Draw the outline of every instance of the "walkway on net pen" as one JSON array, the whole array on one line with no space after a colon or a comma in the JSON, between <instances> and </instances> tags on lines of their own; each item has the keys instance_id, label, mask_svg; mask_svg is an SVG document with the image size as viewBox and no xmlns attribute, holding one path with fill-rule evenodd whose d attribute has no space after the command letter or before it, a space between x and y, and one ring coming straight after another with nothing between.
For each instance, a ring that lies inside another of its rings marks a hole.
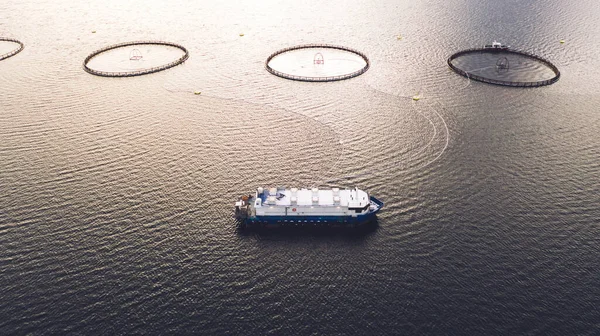
<instances>
[{"instance_id":1,"label":"walkway on net pen","mask_svg":"<svg viewBox=\"0 0 600 336\"><path fill-rule=\"evenodd\" d=\"M18 44L19 46L15 49L7 53L0 55L0 61L6 59L15 55L22 51L24 49L24 45L21 41L14 39L10 38L6 38L0 37L0 42L12 42Z\"/></svg>"},{"instance_id":2,"label":"walkway on net pen","mask_svg":"<svg viewBox=\"0 0 600 336\"><path fill-rule=\"evenodd\" d=\"M528 52L512 49L505 48L501 49L489 48L474 48L457 52L449 57L447 61L449 67L457 73L470 79L476 80L481 82L498 85L514 87L538 87L552 84L559 80L560 76L560 72L556 66L546 59ZM455 66L452 62L456 58L467 54L478 53L492 53L495 52L500 53L500 52L516 54L537 60L545 65L553 71L555 75L553 78L547 80L527 82L507 81L489 78L480 76L470 73Z\"/></svg>"},{"instance_id":3,"label":"walkway on net pen","mask_svg":"<svg viewBox=\"0 0 600 336\"><path fill-rule=\"evenodd\" d=\"M303 45L295 46L282 49L275 52L268 57L265 63L266 70L272 74L287 79L308 82L330 82L348 79L359 76L367 71L370 66L370 62L367 56L363 53L357 50L351 48L328 44L307 44ZM335 49L353 53L359 55L367 64L361 69L348 74L333 76L329 76L325 77L321 76L317 77L292 75L278 71L270 67L269 62L275 57L286 52L301 49L311 49L322 48Z\"/></svg>"},{"instance_id":4,"label":"walkway on net pen","mask_svg":"<svg viewBox=\"0 0 600 336\"><path fill-rule=\"evenodd\" d=\"M183 63L189 58L189 52L184 46L174 43L162 41L135 41L131 42L125 42L109 46L95 51L86 57L83 63L83 67L86 72L94 75L106 77L130 77L143 75L157 72L168 69ZM140 70L123 72L109 72L91 69L88 66L89 61L93 58L102 53L110 50L128 46L134 46L136 45L161 45L174 47L183 51L184 55L174 61L164 65Z\"/></svg>"}]
</instances>

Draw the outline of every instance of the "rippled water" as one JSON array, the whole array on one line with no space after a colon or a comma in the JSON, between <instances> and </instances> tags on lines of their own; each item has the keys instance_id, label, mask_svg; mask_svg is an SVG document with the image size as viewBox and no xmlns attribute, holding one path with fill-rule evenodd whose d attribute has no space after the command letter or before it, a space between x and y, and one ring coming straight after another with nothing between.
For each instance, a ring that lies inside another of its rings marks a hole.
<instances>
[{"instance_id":1,"label":"rippled water","mask_svg":"<svg viewBox=\"0 0 600 336\"><path fill-rule=\"evenodd\" d=\"M24 41L24 51L0 63L0 328L2 334L320 334L536 334L551 335L598 334L600 317L600 178L600 46L592 41L599 33L600 3L590 0L568 3L556 0L514 2L458 0L440 1L220 2L97 1L85 2L8 0L0 3L0 34ZM386 203L376 225L359 232L237 232L231 206L237 195L268 185L362 187ZM452 72L445 63L449 54L495 40L546 57L559 68L562 78L554 85L532 89L505 88L471 81ZM300 83L273 76L263 69L266 58L280 48L307 43L332 43L366 52L372 67L358 78L332 83ZM184 64L156 74L132 78L99 78L82 71L82 61L90 52L111 44L134 40L166 40L187 46L191 56Z\"/></svg>"}]
</instances>

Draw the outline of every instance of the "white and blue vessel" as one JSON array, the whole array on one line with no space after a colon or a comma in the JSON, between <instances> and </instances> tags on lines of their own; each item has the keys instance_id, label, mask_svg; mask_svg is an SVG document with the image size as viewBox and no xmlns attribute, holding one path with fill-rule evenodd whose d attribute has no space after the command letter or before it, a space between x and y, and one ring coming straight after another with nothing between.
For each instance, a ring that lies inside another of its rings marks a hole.
<instances>
[{"instance_id":1,"label":"white and blue vessel","mask_svg":"<svg viewBox=\"0 0 600 336\"><path fill-rule=\"evenodd\" d=\"M242 224L252 226L327 226L356 226L373 220L384 204L379 200L364 191L357 188L340 190L339 188L325 189L314 188L310 189L287 188L283 187L275 188L265 188L259 187L253 195L242 196L235 204L235 211L236 217Z\"/></svg>"},{"instance_id":2,"label":"white and blue vessel","mask_svg":"<svg viewBox=\"0 0 600 336\"><path fill-rule=\"evenodd\" d=\"M490 44L484 45L484 49L496 49L505 50L510 48L510 47L499 42L495 41L493 41L492 44Z\"/></svg>"}]
</instances>

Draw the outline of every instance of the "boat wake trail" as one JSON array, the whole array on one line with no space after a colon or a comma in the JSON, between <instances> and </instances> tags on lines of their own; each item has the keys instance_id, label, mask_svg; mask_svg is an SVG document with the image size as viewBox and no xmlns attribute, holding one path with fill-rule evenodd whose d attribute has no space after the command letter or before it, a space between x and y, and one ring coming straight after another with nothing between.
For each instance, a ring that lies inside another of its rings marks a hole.
<instances>
[{"instance_id":1,"label":"boat wake trail","mask_svg":"<svg viewBox=\"0 0 600 336\"><path fill-rule=\"evenodd\" d=\"M416 157L421 153L431 146L431 145L435 139L437 134L437 128L434 122L426 115L421 111L419 107L417 107L417 102L413 100L412 102L412 106L415 112L422 116L425 119L430 123L433 128L433 134L431 138L427 144L418 151L412 154L413 157Z\"/></svg>"},{"instance_id":2,"label":"boat wake trail","mask_svg":"<svg viewBox=\"0 0 600 336\"><path fill-rule=\"evenodd\" d=\"M431 126L432 130L432 134L428 142L423 146L409 155L410 159L406 161L413 164L404 164L406 170L419 170L424 168L439 160L449 146L450 138L449 128L443 116L439 113L437 109L441 109L440 103L429 98L421 99L420 97L419 102L413 99L412 104L412 111L427 121ZM433 158L422 164L416 162L423 162L425 157L433 155ZM442 148L436 151L434 144L443 143ZM393 166L400 167L403 165L397 159ZM427 107L427 101L433 101L432 106Z\"/></svg>"},{"instance_id":3,"label":"boat wake trail","mask_svg":"<svg viewBox=\"0 0 600 336\"><path fill-rule=\"evenodd\" d=\"M441 150L436 154L434 158L421 165L417 165L412 169L421 169L426 167L438 160L444 153L449 145L450 137L449 129L445 120L438 110L442 108L438 100L443 96L430 95L424 96L424 89L419 90L417 95L413 96L397 95L392 94L373 87L369 86L373 90L388 95L403 99L410 99L412 104L412 109L414 113L426 120L431 125L433 134L425 146L410 154L410 162L418 160L421 155L433 146L437 138L443 135L443 140L440 139L444 144ZM470 86L472 81L470 78L467 78L467 82L465 86L459 88L456 90L463 90ZM400 162L394 162L395 166L401 166ZM430 101L433 106L428 107Z\"/></svg>"},{"instance_id":4,"label":"boat wake trail","mask_svg":"<svg viewBox=\"0 0 600 336\"><path fill-rule=\"evenodd\" d=\"M292 177L288 175L291 171L285 173L271 183L292 183L305 186L316 187L322 185L324 181L337 173L346 153L341 135L329 122L325 122L318 117L312 117L278 103L257 102L243 98L232 99L208 93L202 94L200 99L221 100L232 106L244 106L245 108L228 110L228 116L233 120L241 120L246 118L241 113L250 110L250 114L256 116L245 126L241 128L237 122L223 121L217 123L222 131L216 132L222 136L204 138L211 139L206 145L216 151L214 155L219 157L219 164L227 168L219 169L215 167L203 168L208 170L205 174L211 175L227 173L229 177L238 172L246 171L244 176L240 176L237 180L241 181L248 180L248 173L243 167L243 162L239 160L239 152L236 148L236 144L244 143L244 139L262 138L263 134L276 132L277 145L270 150L267 156L262 156L262 160L268 161L265 167L273 167L281 165L282 160L288 160L290 166L296 165L297 173ZM191 185L195 185L200 190L203 184L197 178L192 178L192 172L197 171L198 167L192 167L191 161L181 160L180 164L191 173L185 175ZM258 169L253 172L254 185L266 178L267 171ZM303 132L309 135L307 140L318 138L322 140L317 142L309 141L298 141L298 137L290 136L296 132ZM204 117L216 120L221 117L214 115L208 115ZM294 150L298 150L299 156L289 155ZM309 164L309 158L314 158L316 164ZM179 92L190 92L185 89ZM224 145L224 141L231 145ZM267 179L274 179L272 175ZM225 176L222 180L229 180ZM299 162L293 163L294 159ZM227 136L222 134L232 134Z\"/></svg>"},{"instance_id":5,"label":"boat wake trail","mask_svg":"<svg viewBox=\"0 0 600 336\"><path fill-rule=\"evenodd\" d=\"M438 160L444 153L448 147L449 145L450 138L449 129L445 120L442 116L435 108L431 108L431 109L437 116L441 121L443 123L445 135L445 143L443 147L437 156L436 156L431 160L422 166L419 167L419 169L425 168L426 167ZM436 132L435 131L434 135L428 145L429 147L435 136L438 133ZM437 105L441 108L438 101L433 103ZM431 122L431 121L428 117L427 119Z\"/></svg>"},{"instance_id":6,"label":"boat wake trail","mask_svg":"<svg viewBox=\"0 0 600 336\"><path fill-rule=\"evenodd\" d=\"M431 135L425 144L408 153L390 161L382 161L380 169L327 179L323 179L323 184L335 184L344 185L356 183L356 180L370 179L376 176L387 175L390 170L396 170L399 168L406 171L416 171L421 170L431 165L437 161L443 156L450 144L450 134L448 125L443 116L439 111L442 108L439 102L434 101L430 98L425 98L428 102L412 100L412 112L422 118L430 125ZM335 176L336 169L347 153L347 149L344 143L340 142L341 151L339 157L334 166L326 172L325 176ZM316 186L320 186L317 182Z\"/></svg>"}]
</instances>

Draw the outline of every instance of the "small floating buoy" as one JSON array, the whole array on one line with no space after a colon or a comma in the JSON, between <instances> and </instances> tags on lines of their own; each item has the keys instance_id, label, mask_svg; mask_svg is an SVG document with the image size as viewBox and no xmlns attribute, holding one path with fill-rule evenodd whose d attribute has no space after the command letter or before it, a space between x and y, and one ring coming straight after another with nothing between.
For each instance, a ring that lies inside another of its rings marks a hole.
<instances>
[{"instance_id":1,"label":"small floating buoy","mask_svg":"<svg viewBox=\"0 0 600 336\"><path fill-rule=\"evenodd\" d=\"M421 100L419 99L421 98L417 95L416 95L411 98L415 101Z\"/></svg>"},{"instance_id":2,"label":"small floating buoy","mask_svg":"<svg viewBox=\"0 0 600 336\"><path fill-rule=\"evenodd\" d=\"M200 95L201 93L201 91L194 91L195 96L196 95Z\"/></svg>"},{"instance_id":3,"label":"small floating buoy","mask_svg":"<svg viewBox=\"0 0 600 336\"><path fill-rule=\"evenodd\" d=\"M559 42L562 44L566 43L565 42L564 38L563 40L562 38Z\"/></svg>"},{"instance_id":4,"label":"small floating buoy","mask_svg":"<svg viewBox=\"0 0 600 336\"><path fill-rule=\"evenodd\" d=\"M93 29L92 33L96 33L95 29L94 31Z\"/></svg>"},{"instance_id":5,"label":"small floating buoy","mask_svg":"<svg viewBox=\"0 0 600 336\"><path fill-rule=\"evenodd\" d=\"M244 33L240 33L239 36L242 37L244 36Z\"/></svg>"},{"instance_id":6,"label":"small floating buoy","mask_svg":"<svg viewBox=\"0 0 600 336\"><path fill-rule=\"evenodd\" d=\"M397 35L397 40L402 40L402 36L401 35Z\"/></svg>"}]
</instances>

